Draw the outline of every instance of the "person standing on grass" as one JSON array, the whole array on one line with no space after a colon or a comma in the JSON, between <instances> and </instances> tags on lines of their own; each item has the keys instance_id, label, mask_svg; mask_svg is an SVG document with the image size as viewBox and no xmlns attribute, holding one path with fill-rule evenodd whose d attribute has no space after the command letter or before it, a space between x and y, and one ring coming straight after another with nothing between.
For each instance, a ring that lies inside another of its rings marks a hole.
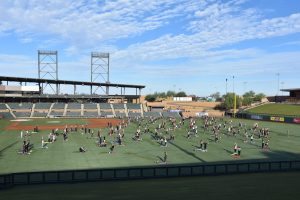
<instances>
[{"instance_id":1,"label":"person standing on grass","mask_svg":"<svg viewBox=\"0 0 300 200\"><path fill-rule=\"evenodd\" d=\"M114 144L112 144L112 146L110 148L109 154L113 153L114 148L115 148Z\"/></svg>"},{"instance_id":2,"label":"person standing on grass","mask_svg":"<svg viewBox=\"0 0 300 200\"><path fill-rule=\"evenodd\" d=\"M168 156L166 150L164 153L163 163L167 164L165 163L167 163L167 158Z\"/></svg>"},{"instance_id":3,"label":"person standing on grass","mask_svg":"<svg viewBox=\"0 0 300 200\"><path fill-rule=\"evenodd\" d=\"M20 133L21 140L23 137L23 129Z\"/></svg>"},{"instance_id":4,"label":"person standing on grass","mask_svg":"<svg viewBox=\"0 0 300 200\"><path fill-rule=\"evenodd\" d=\"M238 146L236 142L234 145L234 155L235 153L236 155L237 151Z\"/></svg>"}]
</instances>

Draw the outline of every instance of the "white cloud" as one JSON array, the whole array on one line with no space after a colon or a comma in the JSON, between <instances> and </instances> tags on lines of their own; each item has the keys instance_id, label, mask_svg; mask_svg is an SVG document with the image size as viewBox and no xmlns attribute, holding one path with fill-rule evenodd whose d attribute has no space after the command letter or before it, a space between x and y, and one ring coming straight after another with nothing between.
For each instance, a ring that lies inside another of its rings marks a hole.
<instances>
[{"instance_id":1,"label":"white cloud","mask_svg":"<svg viewBox=\"0 0 300 200\"><path fill-rule=\"evenodd\" d=\"M75 57L74 61L68 61L60 62L60 77L75 77L84 80L88 80L89 74L89 51L111 51L112 69L117 74L119 69L125 69L134 73L118 75L118 80L144 81L148 75L155 76L161 78L165 76L174 77L184 75L193 77L197 74L218 75L235 72L245 76L251 74L262 74L282 70L291 72L298 71L297 65L300 61L298 52L288 52L272 53L259 49L255 46L242 49L227 46L244 41L253 40L283 36L300 32L300 13L296 13L272 18L265 16L261 10L244 6L245 0L231 0L227 1L209 0L177 0L122 0L100 1L92 0L88 2L84 0L47 1L42 3L38 0L0 1L0 34L15 34L21 42L26 43L37 40L40 44L37 48L61 48L67 56L67 61L75 54L85 54L85 56ZM36 66L36 61L26 57L18 56L9 58L9 55L0 55L0 69L8 69L5 67L28 66ZM142 36L147 31L151 39L147 39ZM298 41L285 43L285 45L296 45ZM127 39L125 45L118 42ZM155 34L151 34L155 29L160 29ZM31 70L27 67L20 70ZM135 78L138 74L141 79ZM138 42L132 43L131 39ZM164 64L166 60L168 64Z\"/></svg>"},{"instance_id":2,"label":"white cloud","mask_svg":"<svg viewBox=\"0 0 300 200\"><path fill-rule=\"evenodd\" d=\"M167 34L152 40L141 43L133 44L126 48L115 52L115 58L121 60L124 65L124 58L129 63L133 60L136 62L141 62L156 60L187 58L194 59L216 54L216 49L229 45L248 40L269 38L291 34L300 32L300 13L292 14L288 16L268 19L264 19L260 12L254 9L243 9L239 7L241 1L230 1L224 4L218 3L214 3L206 7L204 10L196 11L195 16L189 23L188 30L192 32L191 34L185 33L175 35L171 34Z\"/></svg>"},{"instance_id":3,"label":"white cloud","mask_svg":"<svg viewBox=\"0 0 300 200\"><path fill-rule=\"evenodd\" d=\"M187 12L191 12L204 5L204 3L199 3L195 0L187 2L183 0L174 1L168 0L131 0L125 1L121 0L100 2L98 1L89 1L88 4L83 0L74 1L70 0L60 1L52 1L42 2L35 0L26 1L20 0L12 1L0 1L0 32L11 31L17 34L21 38L25 35L30 34L34 36L56 36L69 42L70 46L85 47L95 47L97 42L106 43L112 40L136 36L146 31L152 30L162 26L168 22L168 20L177 16L184 16Z\"/></svg>"}]
</instances>

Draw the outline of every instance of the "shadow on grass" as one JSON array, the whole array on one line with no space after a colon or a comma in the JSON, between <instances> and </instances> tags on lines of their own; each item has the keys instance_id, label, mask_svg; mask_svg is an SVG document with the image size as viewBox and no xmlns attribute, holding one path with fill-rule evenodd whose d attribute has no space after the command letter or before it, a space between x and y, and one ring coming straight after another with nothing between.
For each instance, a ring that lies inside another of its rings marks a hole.
<instances>
[{"instance_id":1,"label":"shadow on grass","mask_svg":"<svg viewBox=\"0 0 300 200\"><path fill-rule=\"evenodd\" d=\"M158 156L157 157L162 163L164 161L162 157Z\"/></svg>"},{"instance_id":2,"label":"shadow on grass","mask_svg":"<svg viewBox=\"0 0 300 200\"><path fill-rule=\"evenodd\" d=\"M169 142L169 143L178 149L190 156L202 162L206 162L206 161L202 159L195 155L195 153L189 151L172 142Z\"/></svg>"},{"instance_id":3,"label":"shadow on grass","mask_svg":"<svg viewBox=\"0 0 300 200\"><path fill-rule=\"evenodd\" d=\"M2 153L4 152L18 143L18 141L16 141L11 144L7 146L0 150L0 157L2 157Z\"/></svg>"}]
</instances>

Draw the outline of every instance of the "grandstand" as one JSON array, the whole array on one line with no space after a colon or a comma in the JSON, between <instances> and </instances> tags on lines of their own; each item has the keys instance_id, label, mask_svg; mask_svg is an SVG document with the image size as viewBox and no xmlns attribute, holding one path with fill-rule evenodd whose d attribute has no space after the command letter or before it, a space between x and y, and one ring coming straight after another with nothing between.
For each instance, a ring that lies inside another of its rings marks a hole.
<instances>
[{"instance_id":1,"label":"grandstand","mask_svg":"<svg viewBox=\"0 0 300 200\"><path fill-rule=\"evenodd\" d=\"M160 111L145 111L143 105L138 103L137 104L131 103L124 104L118 103L86 103L82 104L78 103L64 103L60 102L56 103L46 102L41 103L25 103L21 104L15 103L0 104L0 115L2 118L6 118L10 119L15 118L44 118L48 117L73 118L85 118L114 117L118 118L131 117L155 117L153 118L162 117L178 118L182 116L178 112Z\"/></svg>"}]
</instances>

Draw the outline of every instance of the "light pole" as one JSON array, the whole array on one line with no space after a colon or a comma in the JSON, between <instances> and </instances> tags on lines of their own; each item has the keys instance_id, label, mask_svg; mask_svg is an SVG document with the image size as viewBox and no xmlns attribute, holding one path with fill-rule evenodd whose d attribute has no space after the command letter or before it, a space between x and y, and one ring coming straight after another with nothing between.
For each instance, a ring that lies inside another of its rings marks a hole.
<instances>
[{"instance_id":1,"label":"light pole","mask_svg":"<svg viewBox=\"0 0 300 200\"><path fill-rule=\"evenodd\" d=\"M228 92L227 89L228 79L226 77L226 96Z\"/></svg>"},{"instance_id":2,"label":"light pole","mask_svg":"<svg viewBox=\"0 0 300 200\"><path fill-rule=\"evenodd\" d=\"M236 97L234 85L234 78L235 78L233 75L233 87L234 101L234 110L233 115L235 119L236 109Z\"/></svg>"},{"instance_id":3,"label":"light pole","mask_svg":"<svg viewBox=\"0 0 300 200\"><path fill-rule=\"evenodd\" d=\"M281 82L281 89L283 89L284 82ZM283 95L283 90L282 92L282 97Z\"/></svg>"},{"instance_id":4,"label":"light pole","mask_svg":"<svg viewBox=\"0 0 300 200\"><path fill-rule=\"evenodd\" d=\"M234 79L235 77L233 75L233 93L235 93L234 83Z\"/></svg>"},{"instance_id":5,"label":"light pole","mask_svg":"<svg viewBox=\"0 0 300 200\"><path fill-rule=\"evenodd\" d=\"M280 73L276 73L277 77L277 97L279 94L279 81Z\"/></svg>"}]
</instances>

